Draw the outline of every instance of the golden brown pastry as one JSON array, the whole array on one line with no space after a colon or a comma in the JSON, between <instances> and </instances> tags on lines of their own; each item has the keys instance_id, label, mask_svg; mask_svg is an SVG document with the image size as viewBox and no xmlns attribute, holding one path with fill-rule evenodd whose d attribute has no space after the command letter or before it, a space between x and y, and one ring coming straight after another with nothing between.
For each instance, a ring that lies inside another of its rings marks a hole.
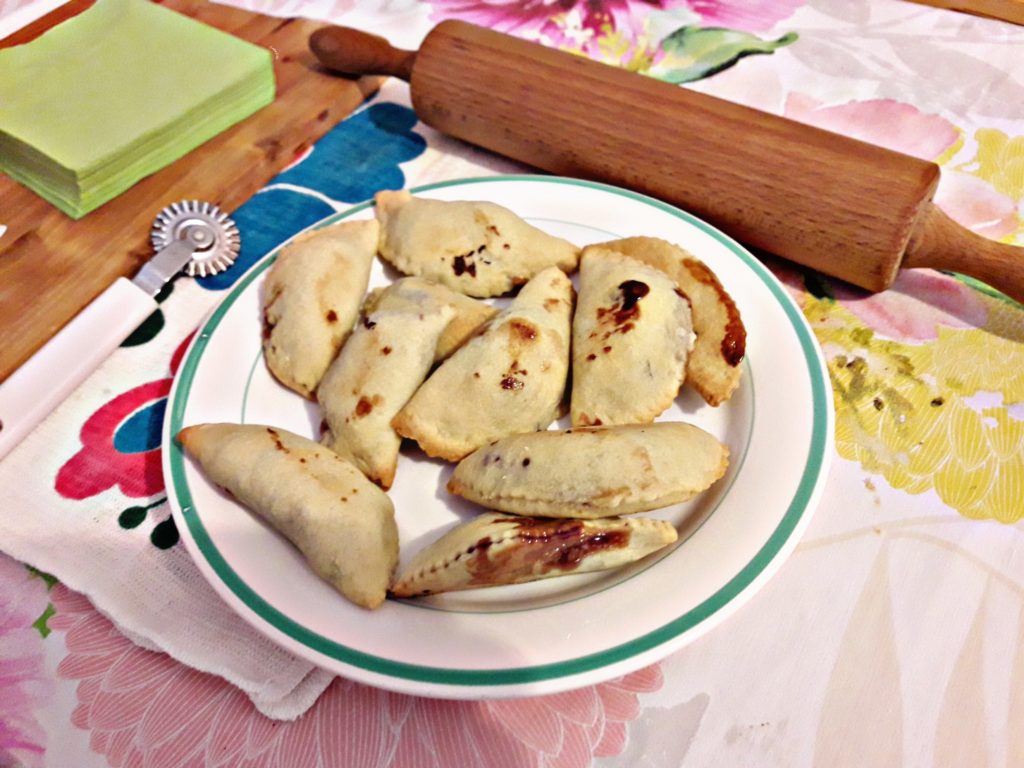
<instances>
[{"instance_id":1,"label":"golden brown pastry","mask_svg":"<svg viewBox=\"0 0 1024 768\"><path fill-rule=\"evenodd\" d=\"M441 306L450 307L455 314L438 339L434 357L435 363L444 360L473 335L480 327L497 313L497 309L486 303L456 292L443 285L418 277L404 277L384 288L373 289L368 295L362 308L365 315L377 310L414 309L420 312L432 311Z\"/></svg>"},{"instance_id":2,"label":"golden brown pastry","mask_svg":"<svg viewBox=\"0 0 1024 768\"><path fill-rule=\"evenodd\" d=\"M570 320L574 290L568 277L554 266L535 276L504 311L493 318L482 331L457 351L432 374L391 423L400 435L416 440L428 455L456 461L487 442L512 434L546 428L556 416L563 398L568 368Z\"/></svg>"},{"instance_id":3,"label":"golden brown pastry","mask_svg":"<svg viewBox=\"0 0 1024 768\"><path fill-rule=\"evenodd\" d=\"M314 572L352 602L369 609L381 605L398 558L398 537L391 500L349 463L318 443L281 429L259 425L203 424L187 427L180 432L177 439L210 480L260 516L301 550Z\"/></svg>"},{"instance_id":4,"label":"golden brown pastry","mask_svg":"<svg viewBox=\"0 0 1024 768\"><path fill-rule=\"evenodd\" d=\"M589 520L545 519L485 513L457 527L417 554L396 580L391 591L395 597L413 597L455 590L526 582L562 575L610 569L632 562L676 541L678 533L669 522L641 518Z\"/></svg>"},{"instance_id":5,"label":"golden brown pastry","mask_svg":"<svg viewBox=\"0 0 1024 768\"><path fill-rule=\"evenodd\" d=\"M674 283L663 272L606 248L592 247L586 249L580 268L579 293L572 326L573 346L571 417L573 426L609 425L651 422L673 403L684 380L687 356L694 340L689 302L679 294Z\"/></svg>"},{"instance_id":6,"label":"golden brown pastry","mask_svg":"<svg viewBox=\"0 0 1024 768\"><path fill-rule=\"evenodd\" d=\"M379 227L375 220L341 223L304 233L283 248L267 275L263 290L263 349L268 368L281 383L306 397L311 397L326 370L349 334L358 315L376 251Z\"/></svg>"},{"instance_id":7,"label":"golden brown pastry","mask_svg":"<svg viewBox=\"0 0 1024 768\"><path fill-rule=\"evenodd\" d=\"M643 262L666 273L690 300L696 341L687 361L686 380L710 405L717 406L729 398L738 386L741 375L741 364L745 353L746 331L738 309L713 272L701 261L678 246L660 239L648 237L631 237L589 247L610 249Z\"/></svg>"},{"instance_id":8,"label":"golden brown pastry","mask_svg":"<svg viewBox=\"0 0 1024 768\"><path fill-rule=\"evenodd\" d=\"M556 517L596 518L655 509L686 501L709 487L724 474L728 464L728 448L699 427L681 422L660 422L648 425L579 428L563 431L544 431L510 436L480 448L459 463L447 485L449 491L486 507L512 513Z\"/></svg>"},{"instance_id":9,"label":"golden brown pastry","mask_svg":"<svg viewBox=\"0 0 1024 768\"><path fill-rule=\"evenodd\" d=\"M448 306L440 305L424 312L416 309L378 310L362 319L321 381L317 391L317 397L329 429L322 442L353 462L372 481L385 490L393 484L401 440L389 423L425 379L432 365L437 340L455 313Z\"/></svg>"},{"instance_id":10,"label":"golden brown pastry","mask_svg":"<svg viewBox=\"0 0 1024 768\"><path fill-rule=\"evenodd\" d=\"M376 194L376 215L381 224L379 251L381 256L405 274L425 277L470 296L489 297L507 293L549 266L556 266L569 273L576 268L580 250L568 241L545 233L502 206L490 202L444 201L415 197L406 191L383 191Z\"/></svg>"}]
</instances>

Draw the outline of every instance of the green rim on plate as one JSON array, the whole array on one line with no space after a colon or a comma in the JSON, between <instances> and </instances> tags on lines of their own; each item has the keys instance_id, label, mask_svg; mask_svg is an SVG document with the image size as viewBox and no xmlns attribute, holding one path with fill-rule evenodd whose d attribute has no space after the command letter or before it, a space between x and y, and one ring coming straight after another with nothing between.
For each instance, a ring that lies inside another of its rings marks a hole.
<instances>
[{"instance_id":1,"label":"green rim on plate","mask_svg":"<svg viewBox=\"0 0 1024 768\"><path fill-rule=\"evenodd\" d=\"M783 309L798 339L810 379L813 423L807 458L800 480L783 518L761 548L733 578L703 602L673 620L639 637L599 652L549 664L493 670L446 668L411 664L384 658L350 648L303 627L270 605L238 576L215 546L196 511L184 471L184 454L175 440L168 443L171 480L183 518L197 548L226 587L264 622L315 652L357 668L388 677L453 686L494 686L522 684L571 676L616 664L651 650L692 629L724 609L765 571L790 539L809 509L823 472L829 431L829 392L820 363L816 343L800 311L771 273L739 244L706 223L666 203L634 192L594 182L550 176L517 175L484 177L435 183L409 190L415 194L445 187L494 182L525 181L586 187L625 197L664 211L711 236L736 256L762 281ZM236 299L273 261L273 252L252 268L219 305L196 338L179 371L175 394L167 415L172 436L183 428L183 416L197 368L210 338ZM372 207L369 200L318 223L317 227L329 225Z\"/></svg>"}]
</instances>

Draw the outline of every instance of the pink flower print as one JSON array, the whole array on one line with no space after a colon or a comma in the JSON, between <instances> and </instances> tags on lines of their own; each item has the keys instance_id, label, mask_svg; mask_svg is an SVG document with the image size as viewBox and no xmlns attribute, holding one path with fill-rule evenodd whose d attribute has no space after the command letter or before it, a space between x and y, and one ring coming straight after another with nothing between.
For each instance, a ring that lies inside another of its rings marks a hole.
<instances>
[{"instance_id":1,"label":"pink flower print","mask_svg":"<svg viewBox=\"0 0 1024 768\"><path fill-rule=\"evenodd\" d=\"M593 758L620 754L626 745L626 724L640 714L637 693L658 690L662 682L660 667L652 666L611 682L554 695L522 699L475 702L454 702L390 695L390 705L408 725L400 731L394 766L421 765L433 754L439 765L478 765L490 768L581 768L592 765Z\"/></svg>"},{"instance_id":2,"label":"pink flower print","mask_svg":"<svg viewBox=\"0 0 1024 768\"><path fill-rule=\"evenodd\" d=\"M609 0L594 2L574 0L562 0L558 3L538 0L432 0L432 19L459 18L481 26L526 37L547 36L558 46L574 42L564 34L569 24L578 25L579 30L590 37L616 30L633 38L642 31L643 18L652 10L688 7L686 0L639 2L635 0Z\"/></svg>"},{"instance_id":3,"label":"pink flower print","mask_svg":"<svg viewBox=\"0 0 1024 768\"><path fill-rule=\"evenodd\" d=\"M44 668L43 637L33 625L45 612L49 604L46 584L42 579L31 575L27 568L4 554L0 554L0 765L36 768L43 765L45 742L44 733L34 714L52 696L52 687Z\"/></svg>"},{"instance_id":4,"label":"pink flower print","mask_svg":"<svg viewBox=\"0 0 1024 768\"><path fill-rule=\"evenodd\" d=\"M251 11L266 15L287 17L296 15L296 5L290 0L243 0L239 2L232 2L231 5ZM318 7L316 11L316 17L335 21L342 15L356 7L356 0L334 0L325 7Z\"/></svg>"},{"instance_id":5,"label":"pink flower print","mask_svg":"<svg viewBox=\"0 0 1024 768\"><path fill-rule=\"evenodd\" d=\"M66 632L67 656L58 667L59 676L79 681L73 724L90 732L90 745L115 767L144 765L150 768L189 768L193 766L291 768L417 768L421 766L486 766L490 768L580 768L591 765L594 757L619 755L625 747L628 722L640 714L638 694L659 689L663 680L657 665L613 681L567 693L522 700L466 702L434 700L391 693L337 677L311 709L293 723L276 722L261 716L239 690L216 677L185 667L164 654L143 650L126 639L82 597L58 584L51 595L57 611L50 626Z\"/></svg>"},{"instance_id":6,"label":"pink flower print","mask_svg":"<svg viewBox=\"0 0 1024 768\"><path fill-rule=\"evenodd\" d=\"M730 2L722 0L691 0L688 4L691 10L702 16L703 26L716 26L752 32L763 32L769 30L781 21L792 15L797 9L805 4L806 0L747 0L743 2Z\"/></svg>"},{"instance_id":7,"label":"pink flower print","mask_svg":"<svg viewBox=\"0 0 1024 768\"><path fill-rule=\"evenodd\" d=\"M926 160L934 160L956 142L958 135L954 126L942 117L935 115L925 115L911 105L885 99L852 102L833 106L825 106L811 97L797 93L790 93L786 100L784 112L786 117Z\"/></svg>"},{"instance_id":8,"label":"pink flower print","mask_svg":"<svg viewBox=\"0 0 1024 768\"><path fill-rule=\"evenodd\" d=\"M929 341L937 338L938 326L958 328L985 327L988 311L980 294L969 286L931 270L900 270L892 287L882 293L870 294L837 281L833 286L836 298L868 327L890 339L909 341Z\"/></svg>"},{"instance_id":9,"label":"pink flower print","mask_svg":"<svg viewBox=\"0 0 1024 768\"><path fill-rule=\"evenodd\" d=\"M79 433L83 448L61 467L56 478L55 488L60 495L72 499L88 498L116 485L127 497L151 497L163 490L159 436L166 399L173 381L169 378L147 383L119 395L96 411L85 423Z\"/></svg>"},{"instance_id":10,"label":"pink flower print","mask_svg":"<svg viewBox=\"0 0 1024 768\"><path fill-rule=\"evenodd\" d=\"M102 406L87 419L80 432L82 448L59 469L54 488L63 498L86 499L117 485L126 496L134 498L152 497L163 491L160 444L164 411L173 378L164 378L141 385L119 395ZM174 375L194 333L184 339L171 355L170 371Z\"/></svg>"},{"instance_id":11,"label":"pink flower print","mask_svg":"<svg viewBox=\"0 0 1024 768\"><path fill-rule=\"evenodd\" d=\"M805 0L752 0L735 9L733 4L716 0L560 0L554 3L543 0L432 0L432 20L459 18L481 26L539 41L551 46L576 50L598 58L613 60L620 64L641 63L647 58L656 58L659 54L653 47L659 40L648 40L647 20L653 13L683 11L704 26L723 26L753 32L769 29L792 13Z\"/></svg>"},{"instance_id":12,"label":"pink flower print","mask_svg":"<svg viewBox=\"0 0 1024 768\"><path fill-rule=\"evenodd\" d=\"M172 354L169 369L172 376L176 374L187 350L195 335L196 331L193 331L182 340Z\"/></svg>"},{"instance_id":13,"label":"pink flower print","mask_svg":"<svg viewBox=\"0 0 1024 768\"><path fill-rule=\"evenodd\" d=\"M996 189L983 179L945 168L933 201L958 223L984 237L999 239L1016 231L1021 224L1014 199Z\"/></svg>"}]
</instances>

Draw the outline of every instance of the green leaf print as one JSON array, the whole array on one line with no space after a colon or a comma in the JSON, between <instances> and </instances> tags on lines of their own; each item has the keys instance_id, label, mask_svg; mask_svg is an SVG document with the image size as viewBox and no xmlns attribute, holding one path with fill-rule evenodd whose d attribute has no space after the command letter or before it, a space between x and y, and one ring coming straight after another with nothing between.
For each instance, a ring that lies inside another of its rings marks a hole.
<instances>
[{"instance_id":1,"label":"green leaf print","mask_svg":"<svg viewBox=\"0 0 1024 768\"><path fill-rule=\"evenodd\" d=\"M52 632L48 625L48 621L55 613L55 609L52 603L49 603L44 611L32 625L40 634L45 639Z\"/></svg>"},{"instance_id":2,"label":"green leaf print","mask_svg":"<svg viewBox=\"0 0 1024 768\"><path fill-rule=\"evenodd\" d=\"M52 603L48 603L42 614L36 620L32 625L44 639L49 635L51 631L48 625L48 619L56 613ZM26 569L34 576L43 580L46 584L47 590L51 589L58 581L54 576L30 566L25 565Z\"/></svg>"},{"instance_id":3,"label":"green leaf print","mask_svg":"<svg viewBox=\"0 0 1024 768\"><path fill-rule=\"evenodd\" d=\"M791 44L799 38L796 33L788 33L775 40L764 40L750 33L723 28L684 26L667 36L660 45L665 55L647 74L677 85L711 76L732 66L742 57L758 54L769 54L777 49Z\"/></svg>"}]
</instances>

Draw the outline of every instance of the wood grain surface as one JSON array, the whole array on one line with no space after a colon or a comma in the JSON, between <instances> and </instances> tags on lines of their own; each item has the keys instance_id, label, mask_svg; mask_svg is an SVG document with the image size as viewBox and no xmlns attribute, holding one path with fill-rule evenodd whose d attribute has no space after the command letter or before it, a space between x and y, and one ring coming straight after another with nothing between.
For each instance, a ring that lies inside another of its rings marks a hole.
<instances>
[{"instance_id":1,"label":"wood grain surface","mask_svg":"<svg viewBox=\"0 0 1024 768\"><path fill-rule=\"evenodd\" d=\"M927 203L909 242L902 264L902 268L925 267L967 274L995 287L1024 304L1024 249L983 237L962 227L932 203Z\"/></svg>"},{"instance_id":2,"label":"wood grain surface","mask_svg":"<svg viewBox=\"0 0 1024 768\"><path fill-rule=\"evenodd\" d=\"M199 0L165 0L161 4L273 51L277 92L274 102L77 221L72 219L9 178L0 174L0 223L8 228L0 237L0 382L118 276L131 276L153 254L147 239L155 215L167 204L184 198L211 201L229 213L242 204L307 146L316 141L378 88L382 78L345 79L323 71L308 49L309 34L321 24L309 21L273 18ZM91 0L75 0L1 42L0 46L20 44L91 5Z\"/></svg>"},{"instance_id":3,"label":"wood grain surface","mask_svg":"<svg viewBox=\"0 0 1024 768\"><path fill-rule=\"evenodd\" d=\"M1019 25L1024 25L1024 0L911 0L917 3L1010 22Z\"/></svg>"}]
</instances>

